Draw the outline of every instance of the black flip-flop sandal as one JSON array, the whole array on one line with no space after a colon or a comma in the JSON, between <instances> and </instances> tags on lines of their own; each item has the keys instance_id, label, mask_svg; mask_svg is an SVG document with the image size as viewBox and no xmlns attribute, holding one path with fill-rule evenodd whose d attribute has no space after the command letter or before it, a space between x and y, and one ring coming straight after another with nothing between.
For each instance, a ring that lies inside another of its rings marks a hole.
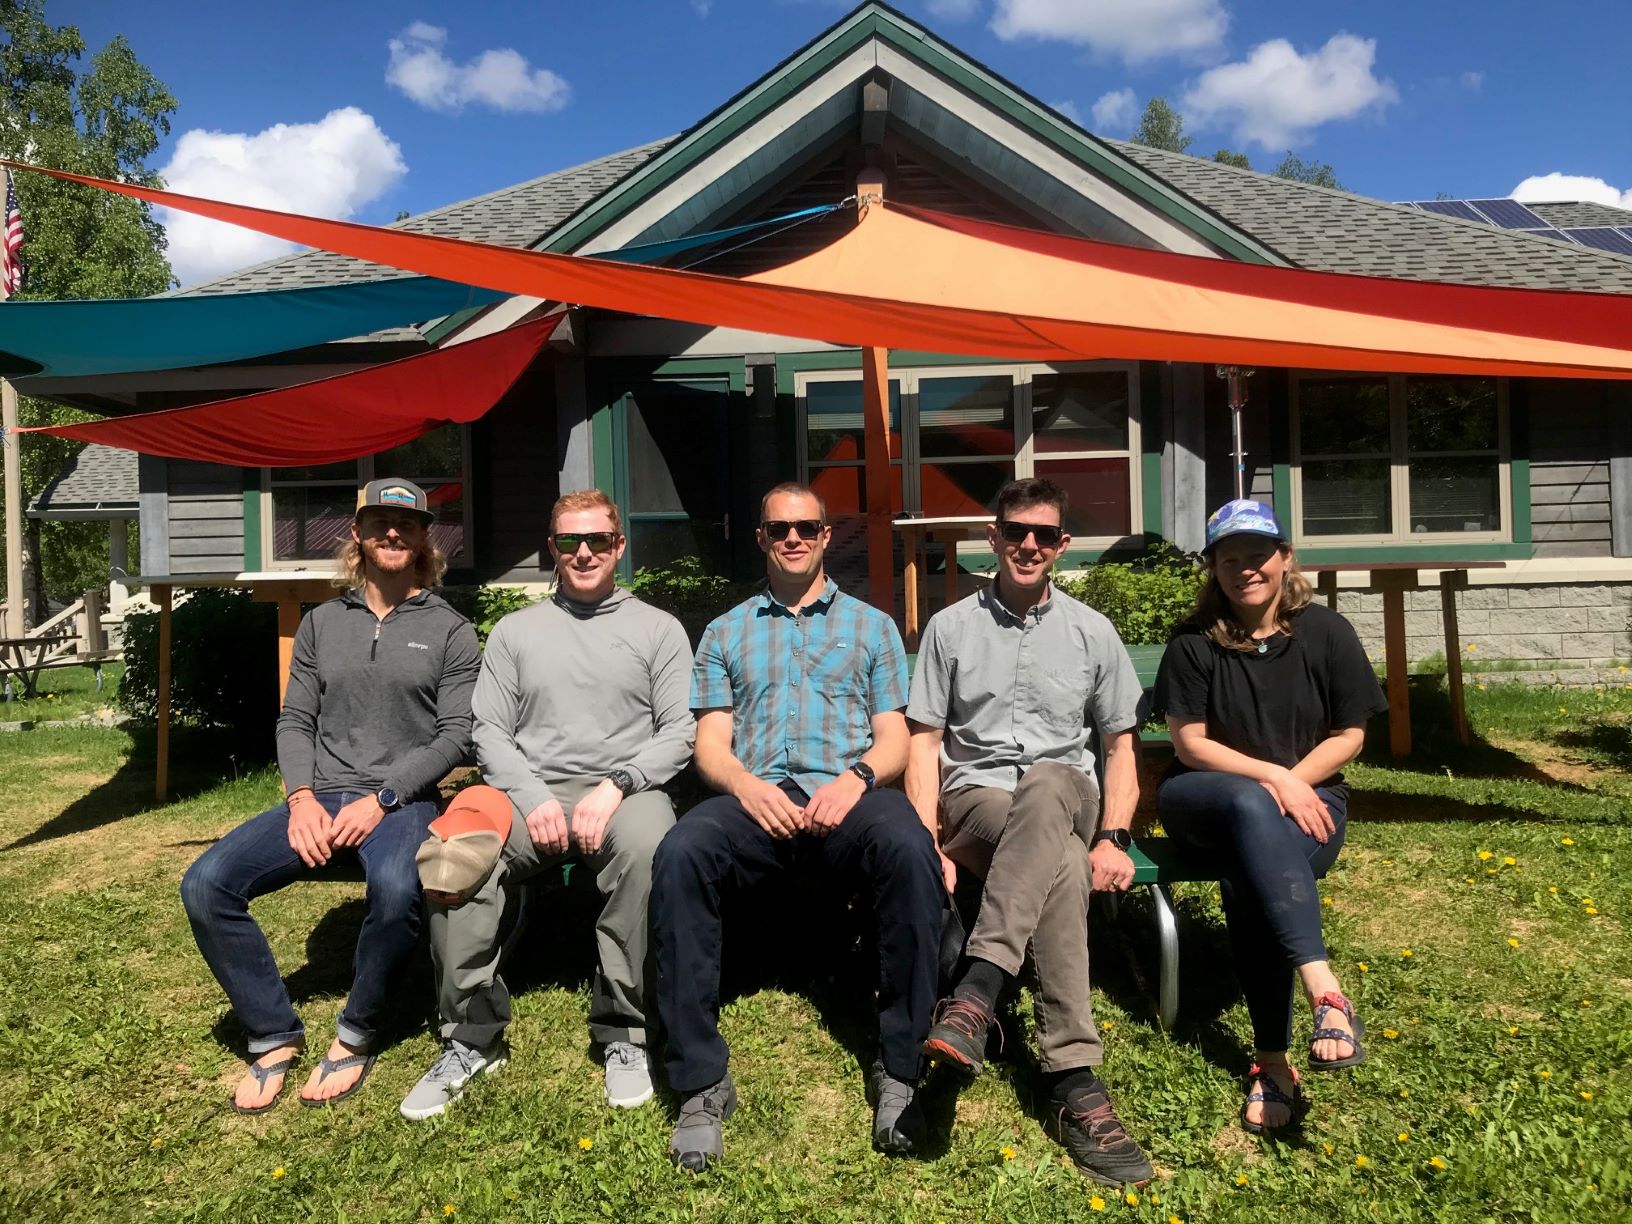
<instances>
[{"instance_id":1,"label":"black flip-flop sandal","mask_svg":"<svg viewBox=\"0 0 1632 1224\"><path fill-rule=\"evenodd\" d=\"M269 1079L274 1075L284 1075L284 1080L273 1097L261 1105L252 1107L240 1106L234 1098L229 1102L234 1111L243 1115L253 1115L267 1112L276 1106L281 1100L289 1071L297 1060L298 1055L292 1055L280 1061L266 1066L253 1061L247 1064L248 1071L257 1082L260 1088L264 1089Z\"/></svg>"},{"instance_id":2,"label":"black flip-flop sandal","mask_svg":"<svg viewBox=\"0 0 1632 1224\"><path fill-rule=\"evenodd\" d=\"M1248 1081L1258 1079L1261 1089L1248 1094L1241 1108L1239 1117L1243 1129L1252 1134L1270 1134L1289 1128L1296 1123L1296 1108L1302 1097L1300 1078L1295 1068L1288 1068L1293 1082L1293 1089L1290 1095L1284 1092L1275 1081L1260 1065L1255 1063L1249 1068ZM1286 1122L1273 1126L1250 1121L1247 1117L1247 1107L1254 1103L1277 1104L1287 1106L1289 1113Z\"/></svg>"},{"instance_id":3,"label":"black flip-flop sandal","mask_svg":"<svg viewBox=\"0 0 1632 1224\"><path fill-rule=\"evenodd\" d=\"M311 1099L302 1095L300 1099L303 1107L322 1108L343 1100L357 1092L367 1079L378 1056L371 1053L363 1053L332 1060L326 1056L319 1061L319 1086L332 1074L358 1066L362 1066L362 1072L352 1086L335 1096L323 1099Z\"/></svg>"},{"instance_id":4,"label":"black flip-flop sandal","mask_svg":"<svg viewBox=\"0 0 1632 1224\"><path fill-rule=\"evenodd\" d=\"M1366 1052L1359 1039L1365 1034L1365 1026L1355 1015L1351 1002L1339 992L1328 992L1316 1000L1314 1011L1315 1030L1311 1038L1309 1066L1312 1071L1331 1071L1356 1066L1366 1061ZM1337 1040L1350 1044L1352 1052L1345 1057L1333 1060L1322 1060L1314 1056L1314 1044L1322 1040ZM1342 1012L1352 1028L1352 1033L1322 1026L1327 1013L1334 1010Z\"/></svg>"}]
</instances>

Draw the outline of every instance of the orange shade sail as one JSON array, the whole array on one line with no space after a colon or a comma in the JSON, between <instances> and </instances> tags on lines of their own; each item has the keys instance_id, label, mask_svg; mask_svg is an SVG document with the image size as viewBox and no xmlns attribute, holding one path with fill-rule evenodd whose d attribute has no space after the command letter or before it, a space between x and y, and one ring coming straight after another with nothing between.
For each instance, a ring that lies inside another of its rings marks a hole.
<instances>
[{"instance_id":1,"label":"orange shade sail","mask_svg":"<svg viewBox=\"0 0 1632 1224\"><path fill-rule=\"evenodd\" d=\"M1273 268L1130 248L874 206L851 232L809 257L745 280L511 248L353 223L315 219L53 171L45 173L370 261L499 291L702 324L826 340L845 345L1041 360L1114 358L1379 371L1632 379L1632 296L1470 287Z\"/></svg>"}]
</instances>

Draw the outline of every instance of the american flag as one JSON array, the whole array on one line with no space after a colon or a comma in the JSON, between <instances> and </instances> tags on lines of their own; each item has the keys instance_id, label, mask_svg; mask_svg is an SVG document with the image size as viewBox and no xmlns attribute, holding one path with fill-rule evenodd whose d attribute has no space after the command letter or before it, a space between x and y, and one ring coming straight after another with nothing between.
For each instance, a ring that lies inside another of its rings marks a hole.
<instances>
[{"instance_id":1,"label":"american flag","mask_svg":"<svg viewBox=\"0 0 1632 1224\"><path fill-rule=\"evenodd\" d=\"M23 269L20 254L24 239L23 220L12 174L8 169L5 173L6 186L3 233L0 237L0 301L9 297L22 289Z\"/></svg>"}]
</instances>

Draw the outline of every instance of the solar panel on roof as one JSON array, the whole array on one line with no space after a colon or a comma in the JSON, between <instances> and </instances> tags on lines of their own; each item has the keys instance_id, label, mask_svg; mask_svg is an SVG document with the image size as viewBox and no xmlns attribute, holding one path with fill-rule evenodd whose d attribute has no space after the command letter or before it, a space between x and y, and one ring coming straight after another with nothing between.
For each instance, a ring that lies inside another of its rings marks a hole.
<instances>
[{"instance_id":1,"label":"solar panel on roof","mask_svg":"<svg viewBox=\"0 0 1632 1224\"><path fill-rule=\"evenodd\" d=\"M1548 223L1524 205L1510 199L1480 199L1467 201L1494 224L1503 228L1516 229L1540 229L1549 228Z\"/></svg>"},{"instance_id":2,"label":"solar panel on roof","mask_svg":"<svg viewBox=\"0 0 1632 1224\"><path fill-rule=\"evenodd\" d=\"M1485 218L1465 201L1455 200L1430 200L1415 202L1415 206L1422 210L1433 214L1480 222L1484 222Z\"/></svg>"},{"instance_id":3,"label":"solar panel on roof","mask_svg":"<svg viewBox=\"0 0 1632 1224\"><path fill-rule=\"evenodd\" d=\"M1600 250L1621 254L1632 255L1632 237L1615 228L1609 227L1588 227L1586 228L1573 228L1566 231L1571 238L1585 246Z\"/></svg>"}]
</instances>

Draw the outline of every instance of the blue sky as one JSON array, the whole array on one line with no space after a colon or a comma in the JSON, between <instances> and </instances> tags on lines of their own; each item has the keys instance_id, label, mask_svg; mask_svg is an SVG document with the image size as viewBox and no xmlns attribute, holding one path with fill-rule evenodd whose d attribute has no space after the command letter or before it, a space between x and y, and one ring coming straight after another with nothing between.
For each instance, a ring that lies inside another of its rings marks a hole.
<instances>
[{"instance_id":1,"label":"blue sky","mask_svg":"<svg viewBox=\"0 0 1632 1224\"><path fill-rule=\"evenodd\" d=\"M373 223L455 201L679 131L717 106L854 6L825 0L561 0L421 6L354 0L237 6L199 0L49 0L48 20L79 25L92 49L121 32L179 99L174 130L154 160L178 189ZM1533 199L1592 198L1632 205L1632 80L1624 60L1632 38L1632 5L1623 0L1570 0L1545 6L1511 0L1348 3L1271 0L899 0L898 7L1003 76L1105 135L1125 136L1147 97L1160 94L1179 106L1203 156L1223 145L1248 152L1257 168L1272 169L1286 150L1333 165L1345 187L1383 199L1508 195L1529 179L1561 173L1584 181L1546 180L1519 193ZM279 253L278 243L180 217L171 221L172 260L186 283Z\"/></svg>"}]
</instances>

